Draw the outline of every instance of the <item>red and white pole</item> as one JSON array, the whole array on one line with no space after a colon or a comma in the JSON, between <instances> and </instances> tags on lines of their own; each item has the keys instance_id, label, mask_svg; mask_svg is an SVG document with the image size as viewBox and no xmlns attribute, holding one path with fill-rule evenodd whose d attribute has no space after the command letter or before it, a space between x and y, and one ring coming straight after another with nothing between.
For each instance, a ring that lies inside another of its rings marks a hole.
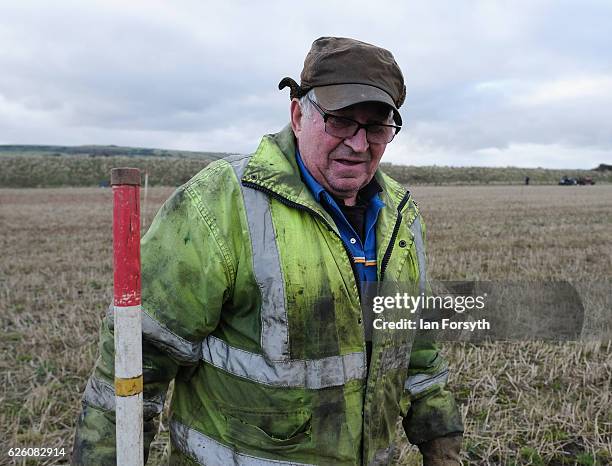
<instances>
[{"instance_id":1,"label":"red and white pole","mask_svg":"<svg viewBox=\"0 0 612 466\"><path fill-rule=\"evenodd\" d=\"M111 172L111 182L113 193L114 302L115 371L116 427L117 466L142 466L144 462L143 451L143 398L141 314L140 219L140 170L133 168L113 168Z\"/></svg>"}]
</instances>

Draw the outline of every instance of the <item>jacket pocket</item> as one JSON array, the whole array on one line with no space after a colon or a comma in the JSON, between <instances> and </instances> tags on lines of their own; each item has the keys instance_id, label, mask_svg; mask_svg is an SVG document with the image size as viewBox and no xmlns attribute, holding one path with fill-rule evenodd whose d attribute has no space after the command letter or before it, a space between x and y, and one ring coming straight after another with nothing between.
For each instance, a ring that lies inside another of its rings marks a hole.
<instances>
[{"instance_id":1,"label":"jacket pocket","mask_svg":"<svg viewBox=\"0 0 612 466\"><path fill-rule=\"evenodd\" d=\"M302 444L309 443L311 439L311 413L307 410L303 409L288 411L251 410L224 406L221 410L227 422L227 432L235 441L259 448L280 449L290 448Z\"/></svg>"}]
</instances>

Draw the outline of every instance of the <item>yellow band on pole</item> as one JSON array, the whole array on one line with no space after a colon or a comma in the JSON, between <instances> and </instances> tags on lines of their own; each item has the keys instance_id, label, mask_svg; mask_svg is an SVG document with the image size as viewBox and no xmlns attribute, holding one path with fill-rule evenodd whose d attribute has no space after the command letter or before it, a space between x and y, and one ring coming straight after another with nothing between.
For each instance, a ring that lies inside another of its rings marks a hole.
<instances>
[{"instance_id":1,"label":"yellow band on pole","mask_svg":"<svg viewBox=\"0 0 612 466\"><path fill-rule=\"evenodd\" d=\"M115 392L116 396L120 396L125 397L135 395L141 393L143 390L143 376L139 374L139 376L131 378L116 378L114 383L115 387Z\"/></svg>"}]
</instances>

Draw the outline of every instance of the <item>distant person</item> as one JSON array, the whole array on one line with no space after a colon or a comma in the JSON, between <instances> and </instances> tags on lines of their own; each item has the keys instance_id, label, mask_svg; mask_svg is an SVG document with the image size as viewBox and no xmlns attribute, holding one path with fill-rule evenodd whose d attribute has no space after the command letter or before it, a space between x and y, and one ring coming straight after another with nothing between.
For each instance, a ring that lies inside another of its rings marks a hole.
<instances>
[{"instance_id":1,"label":"distant person","mask_svg":"<svg viewBox=\"0 0 612 466\"><path fill-rule=\"evenodd\" d=\"M411 193L378 169L383 153L403 124L398 110L406 97L403 74L389 51L351 38L322 37L314 41L304 63L300 85L286 77L278 88L290 86L290 123L280 133L265 135L253 155L230 157L210 164L173 194L160 210L142 242L143 355L146 451L156 432L153 420L161 413L169 381L175 380L170 420L171 464L198 464L210 466L355 465L393 465L396 422L400 417L409 440L420 448L426 465L459 465L463 427L460 414L446 384L449 368L434 344L411 345L412 333L405 331L392 340L387 332L367 343L359 293L363 282L408 282L426 290L425 227ZM82 413L78 420L73 457L74 464L113 464L115 456L113 368L113 320L110 314L102 323L100 355L84 393Z\"/></svg>"},{"instance_id":2,"label":"distant person","mask_svg":"<svg viewBox=\"0 0 612 466\"><path fill-rule=\"evenodd\" d=\"M527 175L525 178L525 185L529 185L530 179L529 175L528 177Z\"/></svg>"}]
</instances>

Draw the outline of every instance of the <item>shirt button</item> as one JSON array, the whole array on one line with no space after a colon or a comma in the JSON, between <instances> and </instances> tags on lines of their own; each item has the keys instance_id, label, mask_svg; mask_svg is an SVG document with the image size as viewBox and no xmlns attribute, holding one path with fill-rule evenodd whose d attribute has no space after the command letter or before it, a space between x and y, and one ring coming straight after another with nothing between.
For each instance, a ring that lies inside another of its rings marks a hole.
<instances>
[{"instance_id":1,"label":"shirt button","mask_svg":"<svg viewBox=\"0 0 612 466\"><path fill-rule=\"evenodd\" d=\"M355 244L356 243L356 239L354 238L350 238L350 240L349 240L351 244Z\"/></svg>"}]
</instances>

